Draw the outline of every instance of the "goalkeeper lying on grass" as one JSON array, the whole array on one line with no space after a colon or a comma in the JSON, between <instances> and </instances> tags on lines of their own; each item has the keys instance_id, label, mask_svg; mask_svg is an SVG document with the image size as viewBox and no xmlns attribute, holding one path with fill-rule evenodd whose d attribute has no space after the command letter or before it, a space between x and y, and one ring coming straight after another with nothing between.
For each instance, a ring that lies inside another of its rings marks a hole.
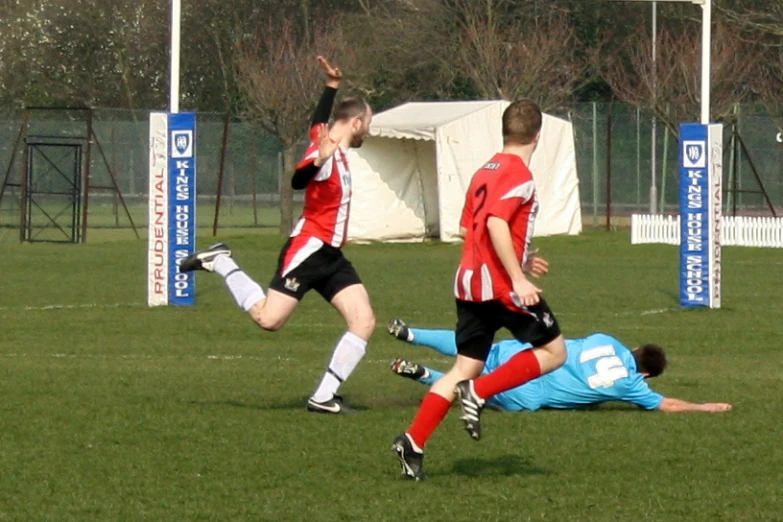
<instances>
[{"instance_id":1,"label":"goalkeeper lying on grass","mask_svg":"<svg viewBox=\"0 0 783 522\"><path fill-rule=\"evenodd\" d=\"M659 345L647 344L631 350L610 335L595 333L583 339L567 340L567 361L562 367L533 381L490 398L487 405L503 411L535 411L542 408L563 409L574 409L609 401L629 402L648 410L658 410L666 412L685 412L689 411L722 412L731 410L732 405L724 403L692 403L679 399L664 397L649 388L646 378L661 375L667 364L665 353ZM395 319L388 326L388 332L398 339L415 345L428 346L447 356L456 356L454 331L409 328L402 320ZM410 378L428 386L443 376L442 372L402 359L392 362L392 371L401 376ZM493 343L484 371L490 372L518 353L531 347L513 339Z\"/></svg>"}]
</instances>

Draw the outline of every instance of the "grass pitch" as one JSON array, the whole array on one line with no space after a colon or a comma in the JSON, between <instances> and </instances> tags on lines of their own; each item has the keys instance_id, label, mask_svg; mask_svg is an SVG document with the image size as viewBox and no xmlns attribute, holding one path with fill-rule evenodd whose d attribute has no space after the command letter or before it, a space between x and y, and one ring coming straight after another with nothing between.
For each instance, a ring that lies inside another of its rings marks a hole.
<instances>
[{"instance_id":1,"label":"grass pitch","mask_svg":"<svg viewBox=\"0 0 783 522\"><path fill-rule=\"evenodd\" d=\"M429 444L426 461L429 482L401 481L390 441L408 425L426 388L392 375L387 366L397 355L445 368L450 361L426 349L406 346L384 332L385 323L396 316L421 327L452 327L455 321L451 288L460 247L442 244L349 246L346 251L367 284L380 324L362 364L341 391L362 414L337 418L306 413L305 406L343 329L339 316L315 294L309 295L284 330L274 334L259 331L234 304L218 276L198 274L198 305L193 309L146 308L145 241L121 241L83 245L4 245L0 300L0 521L305 521L338 520L377 521L737 521L782 520L783 453L779 418L783 409L781 255L777 250L724 249L723 310L680 311L677 304L677 248L662 246L631 247L625 234L590 233L580 237L536 240L552 267L542 285L567 337L605 330L631 345L655 341L668 349L670 369L651 383L661 393L691 401L730 401L736 408L728 414L663 414L610 403L592 411L485 414L483 441L474 443L462 430L454 409ZM282 239L245 231L226 237L240 265L265 286L272 274Z\"/></svg>"}]
</instances>

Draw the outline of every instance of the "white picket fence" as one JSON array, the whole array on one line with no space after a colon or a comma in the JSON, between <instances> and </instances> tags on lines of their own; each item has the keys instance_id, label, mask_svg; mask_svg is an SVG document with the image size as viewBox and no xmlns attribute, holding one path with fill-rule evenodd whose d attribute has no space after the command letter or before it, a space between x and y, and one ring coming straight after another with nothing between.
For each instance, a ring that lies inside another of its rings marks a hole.
<instances>
[{"instance_id":1,"label":"white picket fence","mask_svg":"<svg viewBox=\"0 0 783 522\"><path fill-rule=\"evenodd\" d=\"M721 236L723 246L741 246L775 248L783 248L783 218L759 217L723 216ZM653 214L633 214L631 221L631 244L661 244L680 245L680 216Z\"/></svg>"}]
</instances>

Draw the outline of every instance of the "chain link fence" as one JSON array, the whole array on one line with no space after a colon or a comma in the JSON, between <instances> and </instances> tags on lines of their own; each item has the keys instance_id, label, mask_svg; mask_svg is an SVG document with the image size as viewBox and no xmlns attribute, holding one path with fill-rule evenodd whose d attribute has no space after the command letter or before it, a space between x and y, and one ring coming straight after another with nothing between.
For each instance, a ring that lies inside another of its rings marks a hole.
<instances>
[{"instance_id":1,"label":"chain link fence","mask_svg":"<svg viewBox=\"0 0 783 522\"><path fill-rule=\"evenodd\" d=\"M149 112L125 110L31 110L0 112L0 164L3 187L0 199L0 241L19 241L22 212L27 212L34 229L32 239L43 241L67 241L71 215L59 208L78 197L79 221L86 215L85 237L91 239L128 239L146 236L147 219ZM277 230L280 220L278 192L281 175L281 143L255 123L228 118L220 113L199 113L197 121L197 183L198 227L209 230L214 226L219 177L223 177L221 205L217 222L220 227L259 227ZM81 166L81 189L78 196L59 199L43 190L52 180L70 178L73 164L60 154L52 154L54 144L77 147ZM30 161L37 161L36 178L26 179ZM26 203L21 199L23 182L33 194ZM30 146L34 143L45 144L37 148Z\"/></svg>"},{"instance_id":2,"label":"chain link fence","mask_svg":"<svg viewBox=\"0 0 783 522\"><path fill-rule=\"evenodd\" d=\"M652 115L636 108L620 104L588 103L575 105L568 115L574 125L581 202L584 226L628 226L631 213L677 213L679 201L678 137L659 120L655 120ZM724 212L733 215L783 215L783 145L780 141L780 120L761 107L736 106L737 125L724 126L723 184L724 188Z\"/></svg>"},{"instance_id":3,"label":"chain link fence","mask_svg":"<svg viewBox=\"0 0 783 522\"><path fill-rule=\"evenodd\" d=\"M3 182L0 197L0 241L19 241L23 208L34 226L29 239L63 241L83 231L72 228L73 215L67 209L73 198L78 198L78 226L86 214L85 239L90 241L145 237L147 224L148 146L148 111L112 110L54 110L0 111L0 172ZM562 116L572 120L574 127L584 226L628 226L632 212L676 213L678 204L678 151L676 135L643 111L623 104L577 104ZM201 234L211 234L216 222L218 183L222 172L222 185L217 228L263 228L276 233L280 223L279 186L282 175L282 147L279 141L255 123L233 119L218 113L199 113L197 124L197 164L198 224ZM759 107L738 106L737 139L732 126L724 129L724 165L725 211L730 214L771 215L770 206L779 212L783 207L783 147L778 120ZM36 191L31 204L23 205L21 189L27 165L36 163L37 178L25 181ZM81 162L81 186L74 191L67 179L77 160Z\"/></svg>"}]
</instances>

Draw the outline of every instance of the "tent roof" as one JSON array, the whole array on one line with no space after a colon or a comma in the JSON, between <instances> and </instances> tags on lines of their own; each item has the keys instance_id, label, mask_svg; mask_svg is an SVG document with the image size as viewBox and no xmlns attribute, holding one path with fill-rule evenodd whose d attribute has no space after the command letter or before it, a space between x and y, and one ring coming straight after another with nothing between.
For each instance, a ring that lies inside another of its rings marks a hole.
<instances>
[{"instance_id":1,"label":"tent roof","mask_svg":"<svg viewBox=\"0 0 783 522\"><path fill-rule=\"evenodd\" d=\"M375 115L372 122L370 136L405 139L434 140L437 128L454 121L474 112L482 110L500 103L507 103L500 100L485 101L429 102L415 102L407 103Z\"/></svg>"}]
</instances>

